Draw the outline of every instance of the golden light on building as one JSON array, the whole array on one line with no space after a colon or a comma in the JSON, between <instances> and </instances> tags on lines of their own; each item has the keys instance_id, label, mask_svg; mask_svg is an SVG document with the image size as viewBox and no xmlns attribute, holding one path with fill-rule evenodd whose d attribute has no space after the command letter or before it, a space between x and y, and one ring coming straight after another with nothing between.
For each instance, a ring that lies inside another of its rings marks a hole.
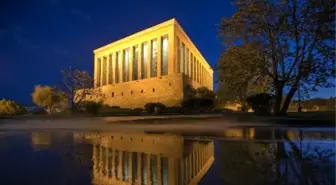
<instances>
[{"instance_id":1,"label":"golden light on building","mask_svg":"<svg viewBox=\"0 0 336 185\"><path fill-rule=\"evenodd\" d=\"M102 100L104 104L115 105L127 108L133 108L142 107L149 102L160 102L168 106L180 105L182 99L188 96L188 86L195 88L202 86L208 87L211 91L213 88L213 71L210 66L185 32L175 19L172 19L167 21L106 45L94 50L94 79L96 88L101 88L102 92L102 96L96 96L93 100Z\"/></svg>"},{"instance_id":2,"label":"golden light on building","mask_svg":"<svg viewBox=\"0 0 336 185\"><path fill-rule=\"evenodd\" d=\"M82 137L87 138L87 142L92 143L93 147L93 154L92 158L93 164L93 183L98 185L107 184L122 184L129 185L133 184L156 185L178 185L182 184L189 185L197 184L211 166L214 160L214 145L213 141L202 141L185 140L180 136L162 135L109 133L93 134L83 134ZM83 141L78 133L75 139Z\"/></svg>"}]
</instances>

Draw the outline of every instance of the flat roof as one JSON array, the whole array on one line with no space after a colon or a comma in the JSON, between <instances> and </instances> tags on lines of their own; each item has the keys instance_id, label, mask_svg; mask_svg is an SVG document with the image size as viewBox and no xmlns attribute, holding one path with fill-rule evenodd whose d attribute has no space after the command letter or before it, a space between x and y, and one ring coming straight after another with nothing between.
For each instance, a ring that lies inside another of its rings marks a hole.
<instances>
[{"instance_id":1,"label":"flat roof","mask_svg":"<svg viewBox=\"0 0 336 185\"><path fill-rule=\"evenodd\" d=\"M111 43L98 48L92 51L95 53L110 47L112 47L126 41L131 39L148 33L160 28L175 24L176 20L177 19L173 18L171 19L166 21L148 28L141 31L137 32L133 34L118 40Z\"/></svg>"}]
</instances>

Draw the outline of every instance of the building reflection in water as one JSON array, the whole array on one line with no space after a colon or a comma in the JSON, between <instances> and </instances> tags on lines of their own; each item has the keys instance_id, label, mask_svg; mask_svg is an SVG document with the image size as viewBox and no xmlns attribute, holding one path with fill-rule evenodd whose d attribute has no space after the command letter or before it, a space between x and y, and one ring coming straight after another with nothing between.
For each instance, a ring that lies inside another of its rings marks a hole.
<instances>
[{"instance_id":1,"label":"building reflection in water","mask_svg":"<svg viewBox=\"0 0 336 185\"><path fill-rule=\"evenodd\" d=\"M120 133L84 133L80 134L75 134L75 140L90 142L93 146L93 153L92 157L93 165L93 184L124 184L153 185L189 185L198 183L208 170L214 161L214 145L213 141L186 140L181 136L131 133L124 134Z\"/></svg>"}]
</instances>

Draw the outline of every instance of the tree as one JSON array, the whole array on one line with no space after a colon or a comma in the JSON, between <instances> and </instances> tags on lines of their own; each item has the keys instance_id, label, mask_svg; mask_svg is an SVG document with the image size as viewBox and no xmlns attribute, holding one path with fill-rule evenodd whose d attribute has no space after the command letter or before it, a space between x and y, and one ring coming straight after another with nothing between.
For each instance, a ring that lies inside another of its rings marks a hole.
<instances>
[{"instance_id":1,"label":"tree","mask_svg":"<svg viewBox=\"0 0 336 185\"><path fill-rule=\"evenodd\" d=\"M264 75L260 75L260 69L259 65L262 65L261 61L263 57L253 45L247 44L240 46L232 46L227 49L222 55L218 63L218 78L220 82L220 85L217 91L218 96L220 96L225 102L240 103L244 108L245 106L246 98L251 95L268 91L270 86L270 82L268 77Z\"/></svg>"},{"instance_id":2,"label":"tree","mask_svg":"<svg viewBox=\"0 0 336 185\"><path fill-rule=\"evenodd\" d=\"M219 36L223 38L223 44L226 46L233 46L249 44L254 46L263 57L253 65L244 66L253 70L257 65L259 76L268 76L272 81L276 99L274 110L277 115L281 115L286 114L289 104L292 98L297 91L299 87L308 90L316 90L317 87L335 87L328 80L335 77L335 0L329 0L319 1L315 0L235 0L235 3L239 8L231 18L223 18L219 26ZM287 95L282 104L282 98L285 90L287 91Z\"/></svg>"},{"instance_id":3,"label":"tree","mask_svg":"<svg viewBox=\"0 0 336 185\"><path fill-rule=\"evenodd\" d=\"M23 107L17 104L14 101L3 99L1 100L0 101L0 116L9 116L18 115L26 113L26 109Z\"/></svg>"},{"instance_id":4,"label":"tree","mask_svg":"<svg viewBox=\"0 0 336 185\"><path fill-rule=\"evenodd\" d=\"M201 98L205 98L214 99L216 95L215 94L214 92L210 90L206 87L200 87L196 89L195 92L195 97Z\"/></svg>"},{"instance_id":5,"label":"tree","mask_svg":"<svg viewBox=\"0 0 336 185\"><path fill-rule=\"evenodd\" d=\"M59 105L67 105L68 102L66 97L64 93L53 88L48 86L41 86L37 85L39 86L35 86L34 92L32 94L32 99L35 104L42 107L46 108L49 114L52 113L54 108Z\"/></svg>"},{"instance_id":6,"label":"tree","mask_svg":"<svg viewBox=\"0 0 336 185\"><path fill-rule=\"evenodd\" d=\"M80 110L79 106L82 102L86 100L90 100L93 96L98 95L100 95L100 91L101 92L99 88L94 88L94 80L87 71L83 70L76 69L76 68L69 67L61 70L62 76L63 76L63 80L61 84L61 88L63 92L65 92L66 95L71 103L72 108L75 109Z\"/></svg>"}]
</instances>

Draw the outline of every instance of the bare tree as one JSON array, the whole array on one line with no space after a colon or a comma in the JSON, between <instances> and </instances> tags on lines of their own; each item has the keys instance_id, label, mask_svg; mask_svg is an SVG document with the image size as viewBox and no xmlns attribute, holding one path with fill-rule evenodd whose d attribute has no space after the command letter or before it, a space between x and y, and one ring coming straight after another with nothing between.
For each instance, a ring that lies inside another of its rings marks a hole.
<instances>
[{"instance_id":1,"label":"bare tree","mask_svg":"<svg viewBox=\"0 0 336 185\"><path fill-rule=\"evenodd\" d=\"M79 106L83 101L90 100L95 96L100 96L101 92L100 88L94 88L94 80L87 71L83 70L76 69L76 68L69 67L61 70L62 76L63 76L63 80L61 84L62 91L66 94L68 98L71 103L72 108L75 109L80 110L80 106Z\"/></svg>"}]
</instances>

